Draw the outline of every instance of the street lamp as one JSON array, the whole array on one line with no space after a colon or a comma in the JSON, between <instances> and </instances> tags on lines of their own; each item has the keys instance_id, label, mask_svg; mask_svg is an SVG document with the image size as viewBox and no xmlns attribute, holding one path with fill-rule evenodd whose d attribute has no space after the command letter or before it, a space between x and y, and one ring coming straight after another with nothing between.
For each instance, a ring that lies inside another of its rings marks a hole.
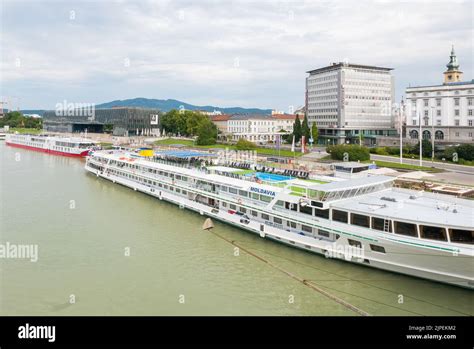
<instances>
[{"instance_id":1,"label":"street lamp","mask_svg":"<svg viewBox=\"0 0 474 349\"><path fill-rule=\"evenodd\" d=\"M434 161L434 156L435 148L434 144L435 140L434 127L434 106L431 106L431 110L432 126L432 136L431 134L432 142L432 165Z\"/></svg>"}]
</instances>

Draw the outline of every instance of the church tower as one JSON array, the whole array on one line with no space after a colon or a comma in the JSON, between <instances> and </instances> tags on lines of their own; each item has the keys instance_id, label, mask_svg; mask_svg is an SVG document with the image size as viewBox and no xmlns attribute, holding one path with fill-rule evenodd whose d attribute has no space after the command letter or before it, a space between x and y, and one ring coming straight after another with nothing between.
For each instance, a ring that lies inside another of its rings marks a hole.
<instances>
[{"instance_id":1,"label":"church tower","mask_svg":"<svg viewBox=\"0 0 474 349\"><path fill-rule=\"evenodd\" d=\"M459 69L459 63L458 63L453 44L450 58L450 62L446 65L448 69L443 73L444 75L444 82L445 84L462 81L462 74L463 74Z\"/></svg>"}]
</instances>

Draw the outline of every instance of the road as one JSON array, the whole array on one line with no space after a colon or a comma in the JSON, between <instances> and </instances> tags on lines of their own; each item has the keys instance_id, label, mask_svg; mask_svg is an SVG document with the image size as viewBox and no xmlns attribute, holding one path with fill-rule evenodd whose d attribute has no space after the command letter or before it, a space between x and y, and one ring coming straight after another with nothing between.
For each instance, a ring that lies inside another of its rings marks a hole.
<instances>
[{"instance_id":1,"label":"road","mask_svg":"<svg viewBox=\"0 0 474 349\"><path fill-rule=\"evenodd\" d=\"M474 166L470 166L460 165L450 163L432 162L428 160L423 160L422 164L426 167L433 167L459 173L470 174L474 175ZM400 163L398 162L400 161L399 157L395 157L389 156L370 154L371 160L375 160ZM403 158L403 163L413 165L419 165L419 159L411 159Z\"/></svg>"}]
</instances>

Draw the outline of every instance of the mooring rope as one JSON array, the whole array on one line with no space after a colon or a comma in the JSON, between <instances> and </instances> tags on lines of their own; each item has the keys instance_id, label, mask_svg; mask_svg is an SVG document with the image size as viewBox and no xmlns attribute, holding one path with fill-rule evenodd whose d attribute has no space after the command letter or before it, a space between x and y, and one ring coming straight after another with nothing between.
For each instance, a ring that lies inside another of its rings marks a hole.
<instances>
[{"instance_id":1,"label":"mooring rope","mask_svg":"<svg viewBox=\"0 0 474 349\"><path fill-rule=\"evenodd\" d=\"M370 314L361 309L338 297L321 288L312 281L304 279L279 266L275 264L269 260L241 246L234 241L227 238L216 233L211 229L207 231L209 231L216 236L229 243L250 255L267 264L306 286L338 303L362 316L370 316Z\"/></svg>"}]
</instances>

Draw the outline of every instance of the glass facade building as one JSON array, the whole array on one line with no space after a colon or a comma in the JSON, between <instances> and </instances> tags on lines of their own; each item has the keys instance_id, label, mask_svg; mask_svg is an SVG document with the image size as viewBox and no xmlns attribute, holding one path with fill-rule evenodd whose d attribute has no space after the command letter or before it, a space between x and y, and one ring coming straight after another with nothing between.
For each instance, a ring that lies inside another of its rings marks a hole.
<instances>
[{"instance_id":1,"label":"glass facade building","mask_svg":"<svg viewBox=\"0 0 474 349\"><path fill-rule=\"evenodd\" d=\"M89 132L97 132L112 131L113 135L120 136L151 135L158 134L161 112L157 109L152 109L121 107L122 108L99 109L89 108L69 110L60 110L46 111L43 115L43 130L53 132L68 132L72 133L88 131Z\"/></svg>"}]
</instances>

